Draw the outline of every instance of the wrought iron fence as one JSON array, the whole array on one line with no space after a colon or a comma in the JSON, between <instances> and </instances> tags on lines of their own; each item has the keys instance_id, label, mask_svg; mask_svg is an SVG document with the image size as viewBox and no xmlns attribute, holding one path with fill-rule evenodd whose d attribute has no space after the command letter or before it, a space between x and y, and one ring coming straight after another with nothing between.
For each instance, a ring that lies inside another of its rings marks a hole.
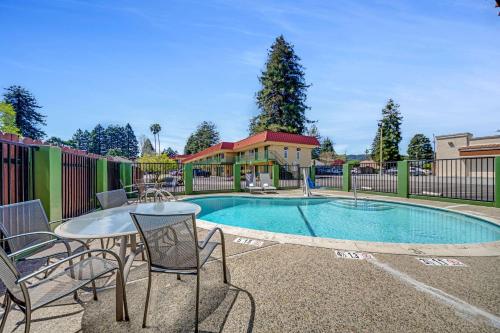
<instances>
[{"instance_id":1,"label":"wrought iron fence","mask_svg":"<svg viewBox=\"0 0 500 333\"><path fill-rule=\"evenodd\" d=\"M495 200L495 182L494 157L479 157L475 158L467 158L449 159L429 160L409 161L409 191L411 195L431 196L456 199L470 200L491 202Z\"/></svg>"},{"instance_id":2,"label":"wrought iron fence","mask_svg":"<svg viewBox=\"0 0 500 333\"><path fill-rule=\"evenodd\" d=\"M143 183L148 184L156 184L164 188L171 193L183 193L185 190L183 180L183 164L177 163L134 163L132 166L132 180L133 184Z\"/></svg>"},{"instance_id":3,"label":"wrought iron fence","mask_svg":"<svg viewBox=\"0 0 500 333\"><path fill-rule=\"evenodd\" d=\"M20 143L3 140L0 140L0 155L2 159L2 164L0 172L0 199L1 205L9 204L29 200L32 198L33 188L31 174L32 163L31 154L31 147L27 145Z\"/></svg>"},{"instance_id":4,"label":"wrought iron fence","mask_svg":"<svg viewBox=\"0 0 500 333\"><path fill-rule=\"evenodd\" d=\"M279 170L279 188L300 188L302 184L301 183L302 176L301 173L301 169L299 165L280 165Z\"/></svg>"},{"instance_id":5,"label":"wrought iron fence","mask_svg":"<svg viewBox=\"0 0 500 333\"><path fill-rule=\"evenodd\" d=\"M264 173L268 174L271 180L273 176L272 171L272 165L261 165L245 164L241 164L241 190L246 188L246 175L252 175L253 179L253 183L257 186L263 186L260 179L260 175Z\"/></svg>"},{"instance_id":6,"label":"wrought iron fence","mask_svg":"<svg viewBox=\"0 0 500 333\"><path fill-rule=\"evenodd\" d=\"M233 164L204 164L198 163L193 165L193 191L197 192L218 191L228 191L234 189L233 172Z\"/></svg>"},{"instance_id":7,"label":"wrought iron fence","mask_svg":"<svg viewBox=\"0 0 500 333\"><path fill-rule=\"evenodd\" d=\"M397 162L384 162L380 163L363 163L353 168L352 177L357 177L357 182L358 190L391 193L397 193L398 180L397 179Z\"/></svg>"},{"instance_id":8,"label":"wrought iron fence","mask_svg":"<svg viewBox=\"0 0 500 333\"><path fill-rule=\"evenodd\" d=\"M114 190L122 188L122 184L120 182L120 162L111 161L107 161L107 180L108 190Z\"/></svg>"},{"instance_id":9,"label":"wrought iron fence","mask_svg":"<svg viewBox=\"0 0 500 333\"><path fill-rule=\"evenodd\" d=\"M96 198L97 179L96 175L97 165L97 159L92 157L63 151L62 154L62 212L63 218L69 218L84 214L96 209L97 205Z\"/></svg>"},{"instance_id":10,"label":"wrought iron fence","mask_svg":"<svg viewBox=\"0 0 500 333\"><path fill-rule=\"evenodd\" d=\"M342 165L336 165L334 166L314 166L315 172L315 186L320 187L335 188L339 189L342 188L343 180L343 170Z\"/></svg>"}]
</instances>

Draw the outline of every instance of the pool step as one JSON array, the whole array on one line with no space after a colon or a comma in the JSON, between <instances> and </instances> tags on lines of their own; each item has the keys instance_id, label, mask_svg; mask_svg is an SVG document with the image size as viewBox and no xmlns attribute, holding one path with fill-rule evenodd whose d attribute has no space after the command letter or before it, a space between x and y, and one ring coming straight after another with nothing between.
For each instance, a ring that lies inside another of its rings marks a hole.
<instances>
[{"instance_id":1,"label":"pool step","mask_svg":"<svg viewBox=\"0 0 500 333\"><path fill-rule=\"evenodd\" d=\"M383 211L393 209L393 207L386 205L382 203L364 200L357 200L357 203L353 200L348 199L344 200L333 200L328 203L334 206L343 208L360 210L369 211Z\"/></svg>"}]
</instances>

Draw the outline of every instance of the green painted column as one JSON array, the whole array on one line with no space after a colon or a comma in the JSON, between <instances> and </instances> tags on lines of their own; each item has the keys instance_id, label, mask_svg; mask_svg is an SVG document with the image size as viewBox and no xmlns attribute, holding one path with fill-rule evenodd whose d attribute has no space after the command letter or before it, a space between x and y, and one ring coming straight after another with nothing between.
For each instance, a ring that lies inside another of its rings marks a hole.
<instances>
[{"instance_id":1,"label":"green painted column","mask_svg":"<svg viewBox=\"0 0 500 333\"><path fill-rule=\"evenodd\" d=\"M192 194L193 192L193 170L191 162L186 164L184 164L184 168L183 173L184 180L185 194Z\"/></svg>"},{"instance_id":2,"label":"green painted column","mask_svg":"<svg viewBox=\"0 0 500 333\"><path fill-rule=\"evenodd\" d=\"M496 156L494 161L495 167L494 166L495 178L495 207L500 208L500 156Z\"/></svg>"},{"instance_id":3,"label":"green painted column","mask_svg":"<svg viewBox=\"0 0 500 333\"><path fill-rule=\"evenodd\" d=\"M237 192L241 191L241 165L239 164L233 164L233 177L234 187L234 191Z\"/></svg>"},{"instance_id":4,"label":"green painted column","mask_svg":"<svg viewBox=\"0 0 500 333\"><path fill-rule=\"evenodd\" d=\"M123 185L123 186L127 186L132 185L132 164L130 163L123 162L121 163L120 164L120 179Z\"/></svg>"},{"instance_id":5,"label":"green painted column","mask_svg":"<svg viewBox=\"0 0 500 333\"><path fill-rule=\"evenodd\" d=\"M397 194L399 197L403 197L407 198L409 195L409 164L407 160L402 160L404 161L398 161L397 164Z\"/></svg>"},{"instance_id":6,"label":"green painted column","mask_svg":"<svg viewBox=\"0 0 500 333\"><path fill-rule=\"evenodd\" d=\"M273 186L277 188L279 188L279 167L281 167L277 164L273 164L272 167L272 178Z\"/></svg>"},{"instance_id":7,"label":"green painted column","mask_svg":"<svg viewBox=\"0 0 500 333\"><path fill-rule=\"evenodd\" d=\"M101 158L100 157L97 161L97 189L97 193L108 191L108 184L107 159Z\"/></svg>"},{"instance_id":8,"label":"green painted column","mask_svg":"<svg viewBox=\"0 0 500 333\"><path fill-rule=\"evenodd\" d=\"M33 178L34 184L34 198L42 200L41 201L49 221L56 221L62 219L62 156L60 148L51 146L40 146L36 148L35 147L33 156L34 162Z\"/></svg>"},{"instance_id":9,"label":"green painted column","mask_svg":"<svg viewBox=\"0 0 500 333\"><path fill-rule=\"evenodd\" d=\"M343 164L343 176L342 191L344 191L349 192L351 189L351 171L353 166L354 165L348 162Z\"/></svg>"},{"instance_id":10,"label":"green painted column","mask_svg":"<svg viewBox=\"0 0 500 333\"><path fill-rule=\"evenodd\" d=\"M310 177L313 182L315 182L316 169L314 165L310 167Z\"/></svg>"}]
</instances>

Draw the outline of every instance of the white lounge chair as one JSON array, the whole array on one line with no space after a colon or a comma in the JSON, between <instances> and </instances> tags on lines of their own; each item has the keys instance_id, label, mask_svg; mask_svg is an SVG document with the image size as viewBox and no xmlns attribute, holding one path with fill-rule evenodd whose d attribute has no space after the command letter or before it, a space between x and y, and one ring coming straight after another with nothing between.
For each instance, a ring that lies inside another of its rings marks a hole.
<instances>
[{"instance_id":1,"label":"white lounge chair","mask_svg":"<svg viewBox=\"0 0 500 333\"><path fill-rule=\"evenodd\" d=\"M277 188L273 186L272 187L272 182L270 177L268 173L261 173L260 176L260 181L264 192L268 192L271 191L273 192L277 190Z\"/></svg>"},{"instance_id":2,"label":"white lounge chair","mask_svg":"<svg viewBox=\"0 0 500 333\"><path fill-rule=\"evenodd\" d=\"M263 192L263 188L259 186L257 186L255 182L253 180L253 174L246 174L245 177L245 189L249 191L251 193L255 191Z\"/></svg>"}]
</instances>

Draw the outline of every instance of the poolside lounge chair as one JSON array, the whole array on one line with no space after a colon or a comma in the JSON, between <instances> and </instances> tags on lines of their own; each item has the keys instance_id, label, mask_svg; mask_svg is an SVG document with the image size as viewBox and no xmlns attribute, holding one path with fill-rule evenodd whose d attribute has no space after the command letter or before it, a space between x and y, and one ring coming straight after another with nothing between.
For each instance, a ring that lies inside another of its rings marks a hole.
<instances>
[{"instance_id":1,"label":"poolside lounge chair","mask_svg":"<svg viewBox=\"0 0 500 333\"><path fill-rule=\"evenodd\" d=\"M31 313L64 297L73 294L74 298L79 299L76 291L91 283L94 294L94 300L98 300L94 281L105 274L117 270L116 285L116 321L123 321L123 312L125 320L129 321L125 290L125 284L123 278L123 266L118 256L113 252L99 249L87 250L70 256L22 277L12 261L13 257L0 248L0 280L5 286L7 291L4 298L5 311L0 326L0 331L2 333L13 301L25 315L25 333L30 332L31 318ZM116 262L97 257L94 253L106 252L115 258ZM60 269L64 264L68 264L64 269ZM40 277L45 274L44 278Z\"/></svg>"},{"instance_id":2,"label":"poolside lounge chair","mask_svg":"<svg viewBox=\"0 0 500 333\"><path fill-rule=\"evenodd\" d=\"M258 186L256 186L256 184L253 179L253 174L246 174L245 177L245 189L249 191L251 193L255 191L257 191L261 192L263 189L262 187Z\"/></svg>"},{"instance_id":3,"label":"poolside lounge chair","mask_svg":"<svg viewBox=\"0 0 500 333\"><path fill-rule=\"evenodd\" d=\"M260 179L262 187L264 192L270 192L268 191L274 192L278 189L272 185L272 182L270 177L268 173L261 173L260 175Z\"/></svg>"},{"instance_id":4,"label":"poolside lounge chair","mask_svg":"<svg viewBox=\"0 0 500 333\"><path fill-rule=\"evenodd\" d=\"M3 235L2 245L8 245L8 252L16 261L46 259L48 263L51 258L55 257L70 256L73 252L79 248L87 248L86 242L78 240L70 240L62 238L51 231L50 225L40 200L35 200L0 206L0 230Z\"/></svg>"},{"instance_id":5,"label":"poolside lounge chair","mask_svg":"<svg viewBox=\"0 0 500 333\"><path fill-rule=\"evenodd\" d=\"M198 241L195 214L165 215L152 215L131 213L132 218L144 242L148 264L148 283L142 328L146 327L147 314L151 288L152 273L165 273L176 274L180 281L180 274L197 276L196 295L195 332L198 332L200 271L218 244L222 246L222 253L223 282L227 283L225 244L223 231L219 228L214 228L207 235L203 241ZM220 242L209 241L216 232L220 233Z\"/></svg>"}]
</instances>

